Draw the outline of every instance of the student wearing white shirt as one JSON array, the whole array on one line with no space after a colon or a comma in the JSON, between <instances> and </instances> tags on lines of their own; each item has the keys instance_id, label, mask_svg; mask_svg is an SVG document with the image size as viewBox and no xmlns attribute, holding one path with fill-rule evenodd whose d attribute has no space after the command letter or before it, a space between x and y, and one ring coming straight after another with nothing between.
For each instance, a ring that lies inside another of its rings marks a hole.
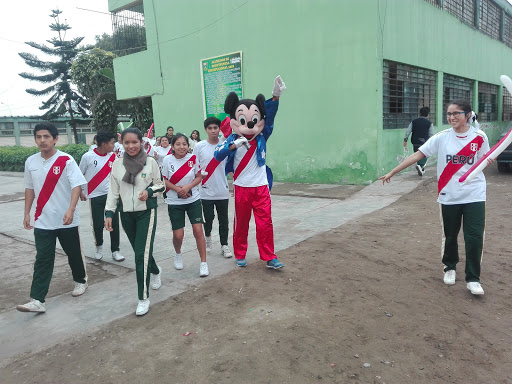
<instances>
[{"instance_id":1,"label":"student wearing white shirt","mask_svg":"<svg viewBox=\"0 0 512 384\"><path fill-rule=\"evenodd\" d=\"M166 156L171 154L172 152L172 147L171 147L168 139L167 136L162 136L160 139L160 146L156 147L154 152L154 156L159 166L160 170L162 170L163 161Z\"/></svg>"},{"instance_id":2,"label":"student wearing white shirt","mask_svg":"<svg viewBox=\"0 0 512 384\"><path fill-rule=\"evenodd\" d=\"M111 132L105 131L99 131L96 137L98 147L92 151L87 152L82 157L79 166L87 181L87 185L84 186L80 197L83 202L89 199L93 230L96 249L95 254L95 258L99 260L103 258L103 244L104 214L109 185L111 169L116 156L113 152L115 137ZM110 235L112 258L116 261L121 262L125 259L119 251L120 243L119 218L119 212L116 210L113 220L113 230Z\"/></svg>"},{"instance_id":3,"label":"student wearing white shirt","mask_svg":"<svg viewBox=\"0 0 512 384\"><path fill-rule=\"evenodd\" d=\"M40 152L31 156L26 160L24 177L25 183L25 207L23 224L25 229L34 229L34 234L36 249L36 257L30 295L32 301L16 307L21 312L46 312L45 299L48 291L54 268L56 239L58 238L61 245L67 256L75 284L72 296L80 296L87 290L87 277L85 263L81 251L78 227L80 218L76 206L81 191L81 187L86 181L74 159L68 154L54 148L58 140L58 131L52 123L40 123L34 127L34 138ZM33 227L31 224L30 211L35 199L36 207Z\"/></svg>"},{"instance_id":4,"label":"student wearing white shirt","mask_svg":"<svg viewBox=\"0 0 512 384\"><path fill-rule=\"evenodd\" d=\"M215 160L214 155L216 147L224 141L224 137L219 139L221 121L215 117L209 117L204 122L204 127L208 138L196 144L192 153L197 156L197 158L203 176L200 193L205 223L204 228L206 239L206 251L211 253L212 247L212 236L211 238L212 227L215 216L214 210L216 210L219 224L219 233L222 256L229 258L233 256L228 246L229 222L228 214L229 198L229 189L225 172L225 168L227 159L220 161Z\"/></svg>"},{"instance_id":5,"label":"student wearing white shirt","mask_svg":"<svg viewBox=\"0 0 512 384\"><path fill-rule=\"evenodd\" d=\"M448 285L454 285L456 280L456 266L459 260L457 239L462 222L466 254L465 277L468 290L475 295L483 295L484 291L480 283L480 269L483 252L485 221L486 182L484 173L477 174L469 183L461 184L458 180L476 161L484 156L489 150L488 138L484 132L480 130L477 121L473 119L471 105L465 100L456 100L450 103L447 110L447 119L451 127L434 135L413 154L387 174L379 178L384 183L389 182L392 176L423 158L437 154L438 201L440 205L443 232L442 247L442 262L444 266L444 283ZM489 164L495 160L487 159Z\"/></svg>"}]
</instances>

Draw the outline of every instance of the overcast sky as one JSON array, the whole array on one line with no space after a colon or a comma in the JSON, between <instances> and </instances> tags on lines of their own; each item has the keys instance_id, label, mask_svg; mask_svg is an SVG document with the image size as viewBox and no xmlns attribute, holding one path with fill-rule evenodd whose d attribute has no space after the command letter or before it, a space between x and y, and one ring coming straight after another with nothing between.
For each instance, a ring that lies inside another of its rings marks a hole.
<instances>
[{"instance_id":1,"label":"overcast sky","mask_svg":"<svg viewBox=\"0 0 512 384\"><path fill-rule=\"evenodd\" d=\"M26 65L17 52L29 52L44 57L39 51L25 44L26 41L33 41L37 43L46 43L45 41L58 35L47 27L54 21L50 16L51 10L57 8L63 11L61 22L66 21L72 28L67 33L66 39L84 36L84 43L94 43L94 35L100 35L104 32L112 34L111 19L108 10L108 0L17 0L13 1L2 1L2 12L0 26L0 50L2 58L0 72L0 116L41 114L38 108L45 99L45 96L37 97L25 93L26 88L44 89L45 85L40 83L23 79L17 74L21 72L40 73ZM99 13L82 10L77 8L83 8L104 13Z\"/></svg>"},{"instance_id":2,"label":"overcast sky","mask_svg":"<svg viewBox=\"0 0 512 384\"><path fill-rule=\"evenodd\" d=\"M28 72L37 73L25 64L17 52L28 52L36 54L44 58L38 51L23 43L30 40L40 44L57 35L47 27L54 21L49 17L52 9L58 8L63 11L61 22L65 19L72 28L66 36L71 38L85 36L84 43L94 43L94 35L100 35L104 32L112 33L111 20L108 10L108 0L16 0L12 1L2 1L2 12L0 26L0 50L2 59L0 71L0 116L41 114L38 108L45 97L37 97L30 95L24 91L28 88L43 89L44 84L26 80L17 75L21 72ZM88 9L96 12L87 11L78 8ZM508 0L511 4L512 0Z\"/></svg>"}]
</instances>

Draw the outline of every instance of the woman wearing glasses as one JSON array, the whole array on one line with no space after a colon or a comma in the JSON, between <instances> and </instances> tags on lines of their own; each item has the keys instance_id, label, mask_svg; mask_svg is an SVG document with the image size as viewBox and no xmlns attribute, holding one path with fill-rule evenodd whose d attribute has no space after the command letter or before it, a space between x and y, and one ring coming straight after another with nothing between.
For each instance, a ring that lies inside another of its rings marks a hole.
<instances>
[{"instance_id":1,"label":"woman wearing glasses","mask_svg":"<svg viewBox=\"0 0 512 384\"><path fill-rule=\"evenodd\" d=\"M468 288L473 295L483 295L484 291L480 283L480 267L483 249L485 220L486 182L483 173L478 174L469 182L463 185L458 180L470 167L490 149L486 134L480 130L470 104L463 100L454 100L447 108L447 120L451 127L438 133L432 137L413 154L387 174L379 178L384 183L389 183L392 176L422 159L437 154L438 201L440 204L443 230L442 253L442 262L444 266L444 283L448 285L454 285L456 278L456 266L459 260L457 238L462 222L466 252L465 280ZM489 164L495 160L488 159Z\"/></svg>"}]
</instances>

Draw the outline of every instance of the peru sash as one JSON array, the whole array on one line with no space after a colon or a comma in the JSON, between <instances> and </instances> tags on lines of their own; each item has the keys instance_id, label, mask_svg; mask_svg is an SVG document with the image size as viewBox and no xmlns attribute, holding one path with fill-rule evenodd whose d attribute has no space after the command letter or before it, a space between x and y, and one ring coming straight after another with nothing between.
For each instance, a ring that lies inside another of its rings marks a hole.
<instances>
[{"instance_id":1,"label":"peru sash","mask_svg":"<svg viewBox=\"0 0 512 384\"><path fill-rule=\"evenodd\" d=\"M44 183L38 197L36 205L35 218L36 222L41 214L44 207L50 198L65 168L66 164L70 157L67 156L59 156L53 164L51 169L48 173Z\"/></svg>"},{"instance_id":2,"label":"peru sash","mask_svg":"<svg viewBox=\"0 0 512 384\"><path fill-rule=\"evenodd\" d=\"M455 164L451 161L447 164L439 178L438 183L438 195L452 178L465 164ZM457 156L463 156L468 157L473 154L474 156L481 147L483 143L483 137L478 135L470 142L457 153Z\"/></svg>"},{"instance_id":3,"label":"peru sash","mask_svg":"<svg viewBox=\"0 0 512 384\"><path fill-rule=\"evenodd\" d=\"M192 168L194 167L196 161L196 157L194 154L190 159L183 164L171 177L169 180L172 184L177 185L177 184L185 175L189 173Z\"/></svg>"},{"instance_id":4,"label":"peru sash","mask_svg":"<svg viewBox=\"0 0 512 384\"><path fill-rule=\"evenodd\" d=\"M234 173L233 179L236 180L240 174L245 168L249 162L252 156L255 152L257 147L257 142L253 142L250 147L249 149L243 157L239 164Z\"/></svg>"},{"instance_id":5,"label":"peru sash","mask_svg":"<svg viewBox=\"0 0 512 384\"><path fill-rule=\"evenodd\" d=\"M214 172L218 166L221 162L216 160L215 158L212 158L208 164L205 170L206 173L207 171L207 175L202 179L202 184L203 186Z\"/></svg>"},{"instance_id":6,"label":"peru sash","mask_svg":"<svg viewBox=\"0 0 512 384\"><path fill-rule=\"evenodd\" d=\"M105 179L110 174L113 162L114 162L116 155L113 153L105 164L99 172L89 181L88 186L88 195L90 195Z\"/></svg>"}]
</instances>

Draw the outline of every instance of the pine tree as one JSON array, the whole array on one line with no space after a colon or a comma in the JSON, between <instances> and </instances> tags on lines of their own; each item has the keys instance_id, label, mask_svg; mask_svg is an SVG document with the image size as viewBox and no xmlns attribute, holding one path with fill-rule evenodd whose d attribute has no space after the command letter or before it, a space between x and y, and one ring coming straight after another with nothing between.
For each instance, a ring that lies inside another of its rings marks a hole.
<instances>
[{"instance_id":1,"label":"pine tree","mask_svg":"<svg viewBox=\"0 0 512 384\"><path fill-rule=\"evenodd\" d=\"M48 55L58 57L58 61L44 61L30 53L19 53L27 65L47 74L39 75L24 72L19 74L23 78L51 85L41 90L32 89L26 89L26 92L35 96L52 95L44 102L38 109L46 111L40 118L47 120L51 120L61 116L69 118L68 122L72 128L75 142L78 143L77 126L82 119L88 117L87 108L87 101L72 88L70 70L73 61L80 52L78 46L85 37L78 37L66 41L66 33L71 27L66 23L60 23L59 16L63 12L57 9L49 16L55 21L49 26L52 31L56 32L58 36L46 41L52 46L27 41L26 44Z\"/></svg>"}]
</instances>

